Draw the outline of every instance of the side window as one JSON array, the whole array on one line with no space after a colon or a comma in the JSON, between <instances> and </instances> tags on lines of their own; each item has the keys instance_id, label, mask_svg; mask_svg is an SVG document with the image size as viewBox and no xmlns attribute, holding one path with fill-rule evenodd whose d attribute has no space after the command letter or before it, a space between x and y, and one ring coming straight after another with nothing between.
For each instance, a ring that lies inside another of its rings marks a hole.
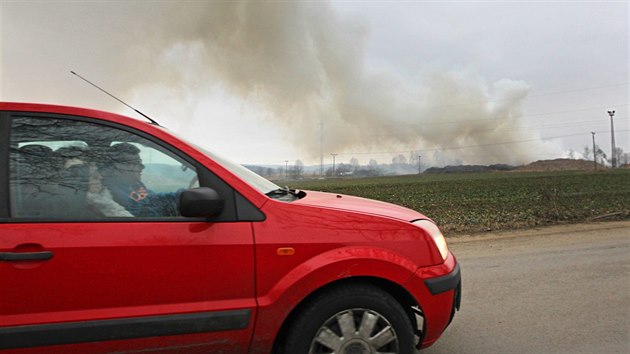
<instances>
[{"instance_id":1,"label":"side window","mask_svg":"<svg viewBox=\"0 0 630 354\"><path fill-rule=\"evenodd\" d=\"M140 136L109 126L65 119L14 117L12 121L10 143L10 193L12 217L37 218L86 219L116 217L179 217L178 205L179 195L184 189L198 186L197 170L190 164L166 149Z\"/></svg>"}]
</instances>

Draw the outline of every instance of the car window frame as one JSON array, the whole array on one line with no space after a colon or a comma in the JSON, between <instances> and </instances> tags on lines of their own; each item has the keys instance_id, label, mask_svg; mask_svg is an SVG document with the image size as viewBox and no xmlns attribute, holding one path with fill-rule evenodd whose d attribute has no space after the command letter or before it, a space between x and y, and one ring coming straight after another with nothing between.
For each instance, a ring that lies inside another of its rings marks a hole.
<instances>
[{"instance_id":1,"label":"car window frame","mask_svg":"<svg viewBox=\"0 0 630 354\"><path fill-rule=\"evenodd\" d=\"M8 218L9 214L9 171L10 165L9 156L10 146L9 141L11 121L9 117L9 113L0 110L0 142L6 142L4 143L0 143L0 220Z\"/></svg>"},{"instance_id":2,"label":"car window frame","mask_svg":"<svg viewBox=\"0 0 630 354\"><path fill-rule=\"evenodd\" d=\"M0 116L0 139L5 142L0 144L0 158L5 162L0 169L0 223L73 223L126 222L235 222L244 220L239 220L236 208L237 202L242 204L242 198L237 197L238 192L226 182L198 161L171 144L141 130L119 123L83 116L56 113L20 111L1 111ZM17 117L47 119L58 119L89 123L120 130L147 140L151 143L162 148L173 155L193 166L197 171L200 186L205 186L215 189L225 200L225 205L221 214L212 218L169 217L106 217L48 218L12 217L10 207L11 203L10 184L10 158L11 130L13 119Z\"/></svg>"}]
</instances>

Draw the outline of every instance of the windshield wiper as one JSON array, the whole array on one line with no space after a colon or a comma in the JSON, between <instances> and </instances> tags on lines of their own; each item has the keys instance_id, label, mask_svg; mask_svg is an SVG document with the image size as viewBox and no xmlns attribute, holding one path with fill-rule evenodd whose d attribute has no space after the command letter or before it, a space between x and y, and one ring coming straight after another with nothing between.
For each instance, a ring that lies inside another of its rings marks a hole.
<instances>
[{"instance_id":1,"label":"windshield wiper","mask_svg":"<svg viewBox=\"0 0 630 354\"><path fill-rule=\"evenodd\" d=\"M271 198L283 200L288 201L299 199L303 196L303 192L297 190L293 190L291 189L287 186L280 188L271 191L265 194Z\"/></svg>"},{"instance_id":2,"label":"windshield wiper","mask_svg":"<svg viewBox=\"0 0 630 354\"><path fill-rule=\"evenodd\" d=\"M293 190L289 189L288 185L271 191L265 194L268 196L281 195L293 194L291 195L297 195L297 193Z\"/></svg>"}]
</instances>

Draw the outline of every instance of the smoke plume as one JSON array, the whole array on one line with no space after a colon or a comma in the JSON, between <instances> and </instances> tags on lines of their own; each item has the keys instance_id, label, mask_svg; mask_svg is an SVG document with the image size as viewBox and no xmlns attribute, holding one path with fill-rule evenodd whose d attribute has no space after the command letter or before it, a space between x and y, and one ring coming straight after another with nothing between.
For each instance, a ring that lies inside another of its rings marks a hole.
<instances>
[{"instance_id":1,"label":"smoke plume","mask_svg":"<svg viewBox=\"0 0 630 354\"><path fill-rule=\"evenodd\" d=\"M160 23L168 23L154 38L153 48L164 58L185 63L185 67L165 67L158 71L168 75L152 78L176 87L197 87L205 81L221 83L230 93L255 101L270 111L270 115L291 133L287 135L291 142L316 157L320 151L320 121L323 125L324 151L345 154L386 151L425 150L428 158L438 150L442 160L458 160L464 163L519 163L530 161L542 144L500 144L507 142L536 140L520 129L521 106L528 93L528 86L522 82L504 80L488 85L480 78L468 73L445 71L427 73L418 77L415 82L401 78L393 73L373 70L366 64L363 45L369 31L361 23L343 22L328 4L317 2L264 2L250 1L165 6ZM179 79L179 85L171 82Z\"/></svg>"},{"instance_id":2,"label":"smoke plume","mask_svg":"<svg viewBox=\"0 0 630 354\"><path fill-rule=\"evenodd\" d=\"M455 162L474 164L506 163L513 164L531 161L546 145L521 128L522 105L528 94L528 84L505 79L491 84L471 73L446 69L423 72L412 78L401 77L392 71L373 69L366 60L364 45L370 30L365 24L340 18L329 3L320 2L213 1L209 2L139 2L132 5L97 3L96 9L77 4L51 8L52 12L64 11L68 17L86 21L94 16L100 20L91 22L93 44L97 49L99 41L107 41L112 28L124 33L124 38L115 38L117 49L99 53L99 60L110 63L103 70L103 77L109 72L119 73L110 78L115 92L127 91L131 97L145 97L148 91L165 105L186 107L187 116L195 120L209 119L204 107L198 107L205 95L220 91L251 103L267 111L269 120L288 132L286 141L301 148L306 157L319 158L323 135L323 152L350 156L365 153L415 151L423 155L423 161L444 164ZM85 34L75 33L62 39L67 43ZM71 23L53 25L72 27Z\"/></svg>"}]
</instances>

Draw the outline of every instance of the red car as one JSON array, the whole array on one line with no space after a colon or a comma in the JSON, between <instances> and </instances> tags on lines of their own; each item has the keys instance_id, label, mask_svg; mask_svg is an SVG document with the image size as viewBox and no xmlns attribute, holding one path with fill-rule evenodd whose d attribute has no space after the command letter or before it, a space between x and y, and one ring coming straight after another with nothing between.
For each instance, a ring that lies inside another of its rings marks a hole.
<instances>
[{"instance_id":1,"label":"red car","mask_svg":"<svg viewBox=\"0 0 630 354\"><path fill-rule=\"evenodd\" d=\"M181 139L156 124L96 110L38 104L0 103L0 244L0 350L24 353L178 352L269 353L410 353L433 344L448 326L460 304L460 268L439 230L431 220L415 211L394 205L350 196L281 188L240 166Z\"/></svg>"}]
</instances>

